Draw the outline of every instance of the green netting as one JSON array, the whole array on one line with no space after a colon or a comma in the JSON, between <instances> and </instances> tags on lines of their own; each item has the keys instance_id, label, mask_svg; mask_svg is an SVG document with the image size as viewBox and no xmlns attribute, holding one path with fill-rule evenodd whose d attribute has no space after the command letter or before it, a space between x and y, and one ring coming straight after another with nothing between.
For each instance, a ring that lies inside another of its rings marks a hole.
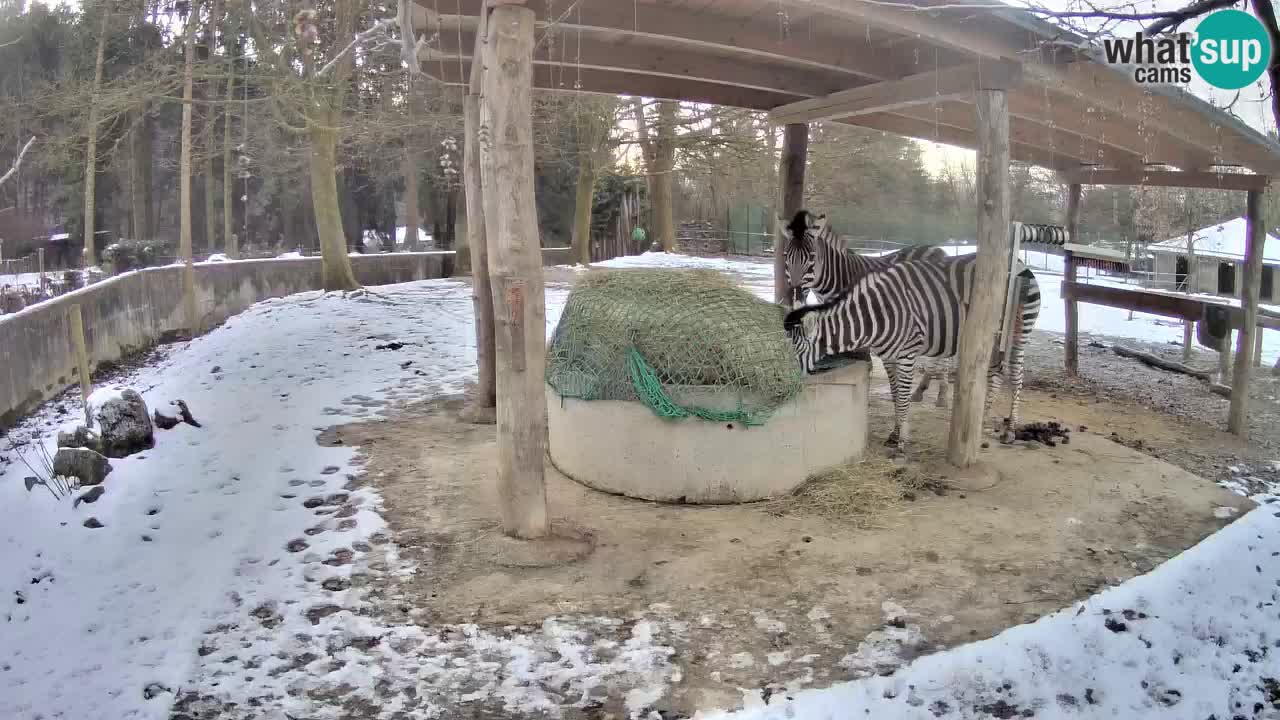
<instances>
[{"instance_id":1,"label":"green netting","mask_svg":"<svg viewBox=\"0 0 1280 720\"><path fill-rule=\"evenodd\" d=\"M718 422L763 423L774 410L797 394L803 381L795 353L782 328L783 309L752 295L713 270L647 270L594 271L583 276L571 293L552 338L547 361L547 382L563 397L633 401L641 402L660 416L669 418L696 417Z\"/></svg>"}]
</instances>

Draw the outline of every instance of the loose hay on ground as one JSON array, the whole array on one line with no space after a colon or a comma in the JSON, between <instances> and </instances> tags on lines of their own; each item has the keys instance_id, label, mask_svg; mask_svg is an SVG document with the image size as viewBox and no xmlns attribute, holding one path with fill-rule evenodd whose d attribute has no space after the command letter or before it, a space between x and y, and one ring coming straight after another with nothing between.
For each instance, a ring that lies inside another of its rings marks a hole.
<instances>
[{"instance_id":1,"label":"loose hay on ground","mask_svg":"<svg viewBox=\"0 0 1280 720\"><path fill-rule=\"evenodd\" d=\"M860 461L830 468L812 476L791 494L762 504L763 511L779 517L810 515L862 529L886 529L892 527L905 511L903 506L919 492L925 490L937 491L940 483L921 472L918 462L902 465L883 455L870 455Z\"/></svg>"}]
</instances>

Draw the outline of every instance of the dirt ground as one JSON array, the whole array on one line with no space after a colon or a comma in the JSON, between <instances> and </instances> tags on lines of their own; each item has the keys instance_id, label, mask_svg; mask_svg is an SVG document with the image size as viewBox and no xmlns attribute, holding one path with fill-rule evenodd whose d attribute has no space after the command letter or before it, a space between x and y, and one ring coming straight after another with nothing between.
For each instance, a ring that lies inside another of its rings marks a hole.
<instances>
[{"instance_id":1,"label":"dirt ground","mask_svg":"<svg viewBox=\"0 0 1280 720\"><path fill-rule=\"evenodd\" d=\"M368 591L391 601L379 604L389 621L429 625L471 623L494 629L537 626L551 615L601 616L631 622L656 614L677 631L671 641L683 680L655 706L669 717L689 716L699 708L740 706L759 687L765 696L893 670L916 656L997 634L1150 569L1214 531L1251 503L1204 480L1108 438L1144 438L1144 447L1211 446L1229 441L1221 432L1154 412L1032 390L1024 403L1025 419L1063 421L1074 431L1069 446L990 445L982 459L1000 473L996 486L980 491L955 489L942 471L869 527L824 513L779 512L776 503L711 507L663 505L595 492L565 478L548 465L548 496L559 531L587 541L592 551L577 561L568 540L558 562L545 567L522 567L497 529L491 472L495 428L461 421L462 399L406 406L388 420L335 428L324 439L360 446L368 464L363 480L377 486L385 500L384 513L402 555L420 567L412 576L373 573ZM927 403L915 406L916 461L925 472L945 441L947 413ZM871 435L875 452L889 429L891 410L881 376L873 384ZM622 716L622 698L613 692L585 717L607 711Z\"/></svg>"}]
</instances>

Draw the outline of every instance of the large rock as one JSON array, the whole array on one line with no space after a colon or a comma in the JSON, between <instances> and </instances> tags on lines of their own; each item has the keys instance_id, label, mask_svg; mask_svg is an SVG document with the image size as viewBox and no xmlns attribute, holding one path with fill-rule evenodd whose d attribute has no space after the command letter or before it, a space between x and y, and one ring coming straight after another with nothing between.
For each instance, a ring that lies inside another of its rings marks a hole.
<instances>
[{"instance_id":1,"label":"large rock","mask_svg":"<svg viewBox=\"0 0 1280 720\"><path fill-rule=\"evenodd\" d=\"M152 447L154 443L154 431L151 417L145 403L140 394L133 390L127 389L104 402L96 408L95 417L101 440L101 450L107 457L120 458Z\"/></svg>"},{"instance_id":2,"label":"large rock","mask_svg":"<svg viewBox=\"0 0 1280 720\"><path fill-rule=\"evenodd\" d=\"M64 447L59 449L55 455L53 465L53 471L55 475L78 478L81 486L91 486L101 484L107 475L112 471L112 467L107 457L90 449L82 447L72 448Z\"/></svg>"}]
</instances>

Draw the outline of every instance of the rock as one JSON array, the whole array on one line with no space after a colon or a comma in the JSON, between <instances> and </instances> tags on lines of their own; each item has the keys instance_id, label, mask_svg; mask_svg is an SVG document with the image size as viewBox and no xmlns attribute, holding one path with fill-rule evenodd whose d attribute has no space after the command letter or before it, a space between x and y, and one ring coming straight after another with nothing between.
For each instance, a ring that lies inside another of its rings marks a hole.
<instances>
[{"instance_id":1,"label":"rock","mask_svg":"<svg viewBox=\"0 0 1280 720\"><path fill-rule=\"evenodd\" d=\"M150 448L154 445L154 434L152 420L145 403L140 395L136 391L129 389L104 403L96 409L95 418L99 426L102 443L102 453L108 457L119 458Z\"/></svg>"},{"instance_id":2,"label":"rock","mask_svg":"<svg viewBox=\"0 0 1280 720\"><path fill-rule=\"evenodd\" d=\"M90 517L83 522L83 526L90 529L98 529L104 527L102 523L94 517Z\"/></svg>"},{"instance_id":3,"label":"rock","mask_svg":"<svg viewBox=\"0 0 1280 720\"><path fill-rule=\"evenodd\" d=\"M108 458L89 448L73 448L63 447L58 450L54 458L53 471L55 475L78 478L82 486L89 486L101 484L107 475L113 470Z\"/></svg>"},{"instance_id":4,"label":"rock","mask_svg":"<svg viewBox=\"0 0 1280 720\"><path fill-rule=\"evenodd\" d=\"M166 415L155 409L152 413L152 419L155 426L162 430L169 430L176 426L181 421L176 417Z\"/></svg>"},{"instance_id":5,"label":"rock","mask_svg":"<svg viewBox=\"0 0 1280 720\"><path fill-rule=\"evenodd\" d=\"M73 509L83 502L91 504L97 501L105 491L104 485L96 485L75 499L73 503Z\"/></svg>"},{"instance_id":6,"label":"rock","mask_svg":"<svg viewBox=\"0 0 1280 720\"><path fill-rule=\"evenodd\" d=\"M58 448L88 448L97 452L101 452L101 440L95 432L83 426L78 426L71 432L62 431L58 433L57 444Z\"/></svg>"}]
</instances>

